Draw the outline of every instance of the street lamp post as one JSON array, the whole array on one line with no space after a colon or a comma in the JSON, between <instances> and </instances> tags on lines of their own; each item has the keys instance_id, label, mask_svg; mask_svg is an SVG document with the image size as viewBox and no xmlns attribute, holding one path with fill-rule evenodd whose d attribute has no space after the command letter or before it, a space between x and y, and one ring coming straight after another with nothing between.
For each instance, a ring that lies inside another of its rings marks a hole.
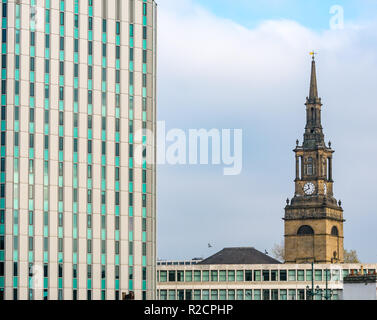
<instances>
[{"instance_id":1,"label":"street lamp post","mask_svg":"<svg viewBox=\"0 0 377 320\"><path fill-rule=\"evenodd\" d=\"M314 300L314 296L316 295L321 297L321 299L323 298L326 300L331 300L331 299L334 294L332 288L330 291L328 288L328 269L327 267L325 271L326 283L326 287L324 295L323 293L322 293L320 288L319 285L317 285L315 291L314 288L314 262L312 262L312 288L310 289L308 285L306 288L306 295L310 297L310 300Z\"/></svg>"}]
</instances>

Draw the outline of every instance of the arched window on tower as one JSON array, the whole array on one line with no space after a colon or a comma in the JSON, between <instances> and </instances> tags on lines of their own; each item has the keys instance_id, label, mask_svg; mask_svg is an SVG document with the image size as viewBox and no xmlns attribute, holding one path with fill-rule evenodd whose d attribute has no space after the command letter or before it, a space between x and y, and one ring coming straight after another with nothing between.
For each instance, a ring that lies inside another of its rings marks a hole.
<instances>
[{"instance_id":1,"label":"arched window on tower","mask_svg":"<svg viewBox=\"0 0 377 320\"><path fill-rule=\"evenodd\" d=\"M313 228L307 225L304 225L300 227L297 232L297 235L314 235L314 231Z\"/></svg>"},{"instance_id":2,"label":"arched window on tower","mask_svg":"<svg viewBox=\"0 0 377 320\"><path fill-rule=\"evenodd\" d=\"M338 236L339 235L338 228L335 226L333 226L331 231L331 235L334 236Z\"/></svg>"},{"instance_id":3,"label":"arched window on tower","mask_svg":"<svg viewBox=\"0 0 377 320\"><path fill-rule=\"evenodd\" d=\"M313 158L309 157L307 161L307 175L313 175L314 173L314 171Z\"/></svg>"}]
</instances>

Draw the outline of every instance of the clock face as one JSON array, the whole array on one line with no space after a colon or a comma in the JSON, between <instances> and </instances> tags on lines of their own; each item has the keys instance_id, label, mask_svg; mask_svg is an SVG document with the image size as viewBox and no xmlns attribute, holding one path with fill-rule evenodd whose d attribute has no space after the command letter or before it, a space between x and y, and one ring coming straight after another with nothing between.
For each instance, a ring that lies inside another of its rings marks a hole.
<instances>
[{"instance_id":1,"label":"clock face","mask_svg":"<svg viewBox=\"0 0 377 320\"><path fill-rule=\"evenodd\" d=\"M328 184L324 183L324 193L326 196L327 192L327 185Z\"/></svg>"},{"instance_id":2,"label":"clock face","mask_svg":"<svg viewBox=\"0 0 377 320\"><path fill-rule=\"evenodd\" d=\"M315 187L313 183L307 183L305 184L303 189L305 194L308 195L310 195L314 194L315 190Z\"/></svg>"}]
</instances>

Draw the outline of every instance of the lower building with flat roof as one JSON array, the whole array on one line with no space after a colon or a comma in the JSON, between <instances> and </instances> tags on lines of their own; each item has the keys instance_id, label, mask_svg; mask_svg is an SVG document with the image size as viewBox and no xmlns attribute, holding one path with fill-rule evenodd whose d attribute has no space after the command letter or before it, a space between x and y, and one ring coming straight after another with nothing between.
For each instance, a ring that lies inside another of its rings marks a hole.
<instances>
[{"instance_id":1,"label":"lower building with flat roof","mask_svg":"<svg viewBox=\"0 0 377 320\"><path fill-rule=\"evenodd\" d=\"M180 263L176 260L174 264L167 264L157 263L157 299L162 300L312 300L321 300L325 299L338 300L342 298L343 284L343 278L353 273L376 274L377 264L313 264L309 263L301 264L284 264L253 248L226 248L206 259L192 263Z\"/></svg>"}]
</instances>

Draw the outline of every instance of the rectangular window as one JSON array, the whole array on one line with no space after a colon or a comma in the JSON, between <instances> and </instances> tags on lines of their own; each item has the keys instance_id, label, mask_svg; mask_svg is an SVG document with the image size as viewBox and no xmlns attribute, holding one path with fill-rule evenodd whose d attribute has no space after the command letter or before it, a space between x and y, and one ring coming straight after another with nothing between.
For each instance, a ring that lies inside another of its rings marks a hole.
<instances>
[{"instance_id":1,"label":"rectangular window","mask_svg":"<svg viewBox=\"0 0 377 320\"><path fill-rule=\"evenodd\" d=\"M254 292L254 300L261 300L261 290L259 289L255 289Z\"/></svg>"},{"instance_id":2,"label":"rectangular window","mask_svg":"<svg viewBox=\"0 0 377 320\"><path fill-rule=\"evenodd\" d=\"M185 273L185 281L188 282L192 282L192 271L190 270L186 270Z\"/></svg>"},{"instance_id":3,"label":"rectangular window","mask_svg":"<svg viewBox=\"0 0 377 320\"><path fill-rule=\"evenodd\" d=\"M208 282L209 280L209 272L208 270L204 270L203 272L202 270L202 281L204 282Z\"/></svg>"},{"instance_id":4,"label":"rectangular window","mask_svg":"<svg viewBox=\"0 0 377 320\"><path fill-rule=\"evenodd\" d=\"M289 289L289 300L296 300L296 290L294 289Z\"/></svg>"},{"instance_id":5,"label":"rectangular window","mask_svg":"<svg viewBox=\"0 0 377 320\"><path fill-rule=\"evenodd\" d=\"M235 281L235 271L233 270L228 270L228 281Z\"/></svg>"},{"instance_id":6,"label":"rectangular window","mask_svg":"<svg viewBox=\"0 0 377 320\"><path fill-rule=\"evenodd\" d=\"M199 270L195 270L194 273L194 281L197 282L201 282L201 271Z\"/></svg>"},{"instance_id":7,"label":"rectangular window","mask_svg":"<svg viewBox=\"0 0 377 320\"><path fill-rule=\"evenodd\" d=\"M226 270L220 270L219 275L219 281L226 281Z\"/></svg>"},{"instance_id":8,"label":"rectangular window","mask_svg":"<svg viewBox=\"0 0 377 320\"><path fill-rule=\"evenodd\" d=\"M263 281L270 281L270 271L268 270L263 270L262 277L263 275Z\"/></svg>"},{"instance_id":9,"label":"rectangular window","mask_svg":"<svg viewBox=\"0 0 377 320\"><path fill-rule=\"evenodd\" d=\"M160 282L167 282L167 271L160 271Z\"/></svg>"},{"instance_id":10,"label":"rectangular window","mask_svg":"<svg viewBox=\"0 0 377 320\"><path fill-rule=\"evenodd\" d=\"M217 282L218 280L218 271L214 270L212 270L211 273L211 281L213 282Z\"/></svg>"},{"instance_id":11,"label":"rectangular window","mask_svg":"<svg viewBox=\"0 0 377 320\"><path fill-rule=\"evenodd\" d=\"M211 290L211 300L218 300L218 290Z\"/></svg>"},{"instance_id":12,"label":"rectangular window","mask_svg":"<svg viewBox=\"0 0 377 320\"><path fill-rule=\"evenodd\" d=\"M288 275L288 281L296 281L296 270L289 270Z\"/></svg>"},{"instance_id":13,"label":"rectangular window","mask_svg":"<svg viewBox=\"0 0 377 320\"><path fill-rule=\"evenodd\" d=\"M244 271L242 270L237 270L237 281L239 282L243 282L244 280Z\"/></svg>"},{"instance_id":14,"label":"rectangular window","mask_svg":"<svg viewBox=\"0 0 377 320\"><path fill-rule=\"evenodd\" d=\"M245 273L245 281L252 281L252 270L246 270Z\"/></svg>"},{"instance_id":15,"label":"rectangular window","mask_svg":"<svg viewBox=\"0 0 377 320\"><path fill-rule=\"evenodd\" d=\"M176 273L173 269L173 271L169 271L169 282L175 282L176 280Z\"/></svg>"},{"instance_id":16,"label":"rectangular window","mask_svg":"<svg viewBox=\"0 0 377 320\"><path fill-rule=\"evenodd\" d=\"M259 270L255 270L254 273L254 281L261 281L261 271Z\"/></svg>"},{"instance_id":17,"label":"rectangular window","mask_svg":"<svg viewBox=\"0 0 377 320\"><path fill-rule=\"evenodd\" d=\"M304 270L298 270L297 273L297 281L304 281L305 279L304 274Z\"/></svg>"},{"instance_id":18,"label":"rectangular window","mask_svg":"<svg viewBox=\"0 0 377 320\"><path fill-rule=\"evenodd\" d=\"M315 270L315 281L322 281L322 270Z\"/></svg>"},{"instance_id":19,"label":"rectangular window","mask_svg":"<svg viewBox=\"0 0 377 320\"><path fill-rule=\"evenodd\" d=\"M177 273L177 282L184 282L184 271L178 270Z\"/></svg>"},{"instance_id":20,"label":"rectangular window","mask_svg":"<svg viewBox=\"0 0 377 320\"><path fill-rule=\"evenodd\" d=\"M287 281L287 270L280 270L280 281Z\"/></svg>"}]
</instances>

